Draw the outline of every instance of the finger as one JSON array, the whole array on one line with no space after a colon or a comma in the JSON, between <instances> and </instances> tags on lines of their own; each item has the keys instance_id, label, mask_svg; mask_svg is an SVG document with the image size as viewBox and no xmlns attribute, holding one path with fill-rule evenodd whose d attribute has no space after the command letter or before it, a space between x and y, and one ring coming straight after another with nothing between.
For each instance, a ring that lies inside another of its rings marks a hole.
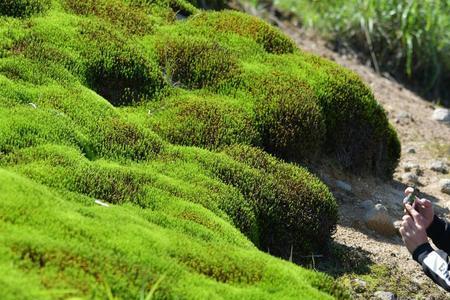
<instances>
[{"instance_id":1,"label":"finger","mask_svg":"<svg viewBox=\"0 0 450 300\"><path fill-rule=\"evenodd\" d=\"M428 208L432 206L432 204L430 200L423 198L421 199L417 198L416 201L417 202L422 206L425 208Z\"/></svg>"},{"instance_id":2,"label":"finger","mask_svg":"<svg viewBox=\"0 0 450 300\"><path fill-rule=\"evenodd\" d=\"M407 196L412 193L414 192L414 188L410 187L409 187L407 188L406 188L404 192L406 196Z\"/></svg>"},{"instance_id":3,"label":"finger","mask_svg":"<svg viewBox=\"0 0 450 300\"><path fill-rule=\"evenodd\" d=\"M413 226L414 225L415 225L414 219L409 215L404 215L406 216L403 216L402 220L402 224L404 224L408 226L409 227Z\"/></svg>"},{"instance_id":4,"label":"finger","mask_svg":"<svg viewBox=\"0 0 450 300\"><path fill-rule=\"evenodd\" d=\"M408 218L404 221L408 227L413 228L417 227L415 225L415 224L414 220L410 217L411 218Z\"/></svg>"},{"instance_id":5,"label":"finger","mask_svg":"<svg viewBox=\"0 0 450 300\"><path fill-rule=\"evenodd\" d=\"M405 240L409 239L412 235L410 230L405 229L403 234L402 236L404 240Z\"/></svg>"},{"instance_id":6,"label":"finger","mask_svg":"<svg viewBox=\"0 0 450 300\"><path fill-rule=\"evenodd\" d=\"M418 211L413 208L410 204L405 204L405 207L408 212L416 222L420 219L420 215Z\"/></svg>"},{"instance_id":7,"label":"finger","mask_svg":"<svg viewBox=\"0 0 450 300\"><path fill-rule=\"evenodd\" d=\"M406 223L402 224L402 226L404 229L405 233L407 233L413 231L413 229L411 225L405 222Z\"/></svg>"}]
</instances>

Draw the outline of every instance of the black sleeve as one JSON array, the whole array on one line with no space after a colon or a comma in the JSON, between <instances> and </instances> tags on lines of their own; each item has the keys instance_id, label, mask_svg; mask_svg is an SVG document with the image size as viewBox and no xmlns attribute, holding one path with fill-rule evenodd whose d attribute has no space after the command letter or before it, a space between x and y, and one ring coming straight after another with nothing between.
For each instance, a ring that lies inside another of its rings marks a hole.
<instances>
[{"instance_id":1,"label":"black sleeve","mask_svg":"<svg viewBox=\"0 0 450 300\"><path fill-rule=\"evenodd\" d=\"M413 256L414 260L421 264L424 271L427 276L431 278L434 282L443 288L447 291L450 291L450 272L449 268L448 255L444 251L438 250L434 251L429 243L425 243L421 245L414 251Z\"/></svg>"},{"instance_id":2,"label":"black sleeve","mask_svg":"<svg viewBox=\"0 0 450 300\"><path fill-rule=\"evenodd\" d=\"M427 234L432 240L435 245L440 249L444 251L448 254L450 254L450 228L447 222L446 222L435 215L432 223L427 230Z\"/></svg>"}]
</instances>

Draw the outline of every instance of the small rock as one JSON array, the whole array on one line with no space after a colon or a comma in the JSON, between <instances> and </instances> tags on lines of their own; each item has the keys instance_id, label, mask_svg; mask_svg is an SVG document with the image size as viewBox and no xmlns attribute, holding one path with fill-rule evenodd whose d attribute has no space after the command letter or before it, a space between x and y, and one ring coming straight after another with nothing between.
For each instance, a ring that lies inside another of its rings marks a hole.
<instances>
[{"instance_id":1,"label":"small rock","mask_svg":"<svg viewBox=\"0 0 450 300\"><path fill-rule=\"evenodd\" d=\"M396 300L396 296L393 293L385 291L378 291L374 293L374 296L377 298L375 299L384 300Z\"/></svg>"},{"instance_id":2,"label":"small rock","mask_svg":"<svg viewBox=\"0 0 450 300\"><path fill-rule=\"evenodd\" d=\"M354 288L354 291L358 293L362 293L366 291L367 285L367 283L365 281L358 278L356 278L352 280L352 284Z\"/></svg>"},{"instance_id":3,"label":"small rock","mask_svg":"<svg viewBox=\"0 0 450 300\"><path fill-rule=\"evenodd\" d=\"M401 226L402 222L402 220L397 220L393 222L393 226L394 226L396 230L396 234L399 236L401 236L399 230Z\"/></svg>"},{"instance_id":4,"label":"small rock","mask_svg":"<svg viewBox=\"0 0 450 300\"><path fill-rule=\"evenodd\" d=\"M416 153L416 149L414 147L411 147L407 148L406 152L411 154L415 154Z\"/></svg>"},{"instance_id":5,"label":"small rock","mask_svg":"<svg viewBox=\"0 0 450 300\"><path fill-rule=\"evenodd\" d=\"M448 194L450 194L450 179L444 179L440 180L439 184L441 191L442 192Z\"/></svg>"},{"instance_id":6,"label":"small rock","mask_svg":"<svg viewBox=\"0 0 450 300\"><path fill-rule=\"evenodd\" d=\"M419 164L411 162L406 162L403 166L403 168L406 172L410 172L414 170L414 174L415 172L417 176L419 176L423 174L423 170L420 168Z\"/></svg>"},{"instance_id":7,"label":"small rock","mask_svg":"<svg viewBox=\"0 0 450 300\"><path fill-rule=\"evenodd\" d=\"M418 176L422 176L423 175L423 171L420 167L415 169L415 174Z\"/></svg>"},{"instance_id":8,"label":"small rock","mask_svg":"<svg viewBox=\"0 0 450 300\"><path fill-rule=\"evenodd\" d=\"M437 161L432 161L430 164L430 169L436 172L443 173L443 174L447 174L448 172L448 168L446 163L442 161L436 160Z\"/></svg>"},{"instance_id":9,"label":"small rock","mask_svg":"<svg viewBox=\"0 0 450 300\"><path fill-rule=\"evenodd\" d=\"M403 166L404 170L407 172L409 172L414 169L418 169L420 168L419 164L411 162L406 162Z\"/></svg>"},{"instance_id":10,"label":"small rock","mask_svg":"<svg viewBox=\"0 0 450 300\"><path fill-rule=\"evenodd\" d=\"M392 220L385 206L381 204L377 204L369 211L368 211L364 217L364 220L368 228L369 228L383 235L387 236L391 236L396 234L396 229L393 224Z\"/></svg>"},{"instance_id":11,"label":"small rock","mask_svg":"<svg viewBox=\"0 0 450 300\"><path fill-rule=\"evenodd\" d=\"M352 186L349 184L343 181L337 180L336 182L336 186L341 189L345 191L350 192L352 191Z\"/></svg>"},{"instance_id":12,"label":"small rock","mask_svg":"<svg viewBox=\"0 0 450 300\"><path fill-rule=\"evenodd\" d=\"M419 183L419 179L417 175L409 172L402 175L402 181L406 183L417 184Z\"/></svg>"},{"instance_id":13,"label":"small rock","mask_svg":"<svg viewBox=\"0 0 450 300\"><path fill-rule=\"evenodd\" d=\"M105 207L109 207L109 204L106 203L100 200L96 199L95 199L94 203L95 203L101 206Z\"/></svg>"},{"instance_id":14,"label":"small rock","mask_svg":"<svg viewBox=\"0 0 450 300\"><path fill-rule=\"evenodd\" d=\"M413 120L410 114L404 111L400 112L399 112L396 117L396 123L400 123L403 124L409 123L410 119L412 122Z\"/></svg>"},{"instance_id":15,"label":"small rock","mask_svg":"<svg viewBox=\"0 0 450 300\"><path fill-rule=\"evenodd\" d=\"M441 122L446 123L450 123L450 109L438 108L433 111L432 119Z\"/></svg>"}]
</instances>

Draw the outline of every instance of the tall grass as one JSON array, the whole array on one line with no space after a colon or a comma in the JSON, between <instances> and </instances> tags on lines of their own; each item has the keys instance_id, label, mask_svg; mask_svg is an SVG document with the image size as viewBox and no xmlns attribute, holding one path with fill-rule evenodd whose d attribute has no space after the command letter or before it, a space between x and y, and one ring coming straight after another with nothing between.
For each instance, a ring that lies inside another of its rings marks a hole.
<instances>
[{"instance_id":1,"label":"tall grass","mask_svg":"<svg viewBox=\"0 0 450 300\"><path fill-rule=\"evenodd\" d=\"M450 79L450 0L339 0L335 1L325 0L318 1L312 0L275 0L274 4L283 9L292 11L298 15L305 27L311 27L318 30L338 46L349 46L355 48L371 59L372 66L378 71L387 71L398 79L406 82L424 95L444 104L450 105L450 93L447 85Z\"/></svg>"}]
</instances>

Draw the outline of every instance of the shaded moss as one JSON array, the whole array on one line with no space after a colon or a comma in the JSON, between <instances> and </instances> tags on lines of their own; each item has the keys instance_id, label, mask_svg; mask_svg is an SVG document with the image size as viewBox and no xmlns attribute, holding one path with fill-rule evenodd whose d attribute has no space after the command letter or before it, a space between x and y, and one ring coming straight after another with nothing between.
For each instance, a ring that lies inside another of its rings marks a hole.
<instances>
[{"instance_id":1,"label":"shaded moss","mask_svg":"<svg viewBox=\"0 0 450 300\"><path fill-rule=\"evenodd\" d=\"M293 85L288 87L293 90L298 86L297 94L304 95L308 87L315 95L308 98L315 102L322 116L325 127L325 132L322 136L321 152L339 163L344 169L361 174L370 174L389 179L398 162L399 153L396 149L399 143L397 138L392 134L388 120L384 110L377 102L370 90L355 73L344 69L336 64L311 54L297 55L272 56L264 63L254 63L247 66L246 73L259 73L261 78L276 82L271 76L272 71L279 78L291 78ZM288 93L280 93L280 98L288 98L293 92ZM320 129L313 132L321 133Z\"/></svg>"},{"instance_id":2,"label":"shaded moss","mask_svg":"<svg viewBox=\"0 0 450 300\"><path fill-rule=\"evenodd\" d=\"M156 44L159 61L159 64L163 69L167 81L174 86L181 86L190 89L197 89L207 87L212 88L216 88L226 84L235 79L240 72L238 61L229 51L218 43L203 38L186 36L173 36L175 37L168 36L157 40Z\"/></svg>"},{"instance_id":3,"label":"shaded moss","mask_svg":"<svg viewBox=\"0 0 450 300\"><path fill-rule=\"evenodd\" d=\"M270 69L257 70L246 70L244 82L245 87L255 100L255 117L258 130L261 134L263 147L269 152L284 158L298 160L316 156L324 141L325 133L325 119L322 114L322 110L312 89L307 83L292 76Z\"/></svg>"},{"instance_id":4,"label":"shaded moss","mask_svg":"<svg viewBox=\"0 0 450 300\"><path fill-rule=\"evenodd\" d=\"M397 165L400 154L398 150L399 142L397 136L393 134L385 111L375 99L371 91L356 74L340 67L336 64L313 55L306 55L302 57L309 66L301 64L307 68L312 68L322 70L314 75L307 79L315 89L326 119L327 132L326 137L326 151L331 152L346 169L363 173L368 172L383 178L390 178Z\"/></svg>"},{"instance_id":5,"label":"shaded moss","mask_svg":"<svg viewBox=\"0 0 450 300\"><path fill-rule=\"evenodd\" d=\"M144 98L151 98L163 85L163 80L162 75L155 63L142 53L138 47L130 43L127 38L103 25L87 22L82 27L81 33L86 42L86 47L83 51L83 56L87 57L86 70L86 79L89 86L115 105L129 105L140 101Z\"/></svg>"},{"instance_id":6,"label":"shaded moss","mask_svg":"<svg viewBox=\"0 0 450 300\"><path fill-rule=\"evenodd\" d=\"M334 232L337 219L337 205L334 198L326 186L317 178L302 168L283 163L259 149L246 146L232 146L225 149L225 153L239 161L257 169L259 173L258 180L253 184L249 181L238 183L244 194L250 196L256 202L261 232L260 245L261 249L269 249L272 254L280 256L286 259L290 257L295 260L300 260L300 256L326 248L330 235Z\"/></svg>"},{"instance_id":7,"label":"shaded moss","mask_svg":"<svg viewBox=\"0 0 450 300\"><path fill-rule=\"evenodd\" d=\"M86 16L95 16L113 24L113 26L118 26L124 30L132 34L147 34L152 33L154 24L147 14L142 11L129 6L122 1L118 0L113 1L111 0L86 0L82 1L72 0L65 0L65 4L68 9L74 13Z\"/></svg>"},{"instance_id":8,"label":"shaded moss","mask_svg":"<svg viewBox=\"0 0 450 300\"><path fill-rule=\"evenodd\" d=\"M29 17L36 14L42 13L49 9L51 5L51 0L3 0L0 3L0 15L2 15L14 17L23 18Z\"/></svg>"}]
</instances>

